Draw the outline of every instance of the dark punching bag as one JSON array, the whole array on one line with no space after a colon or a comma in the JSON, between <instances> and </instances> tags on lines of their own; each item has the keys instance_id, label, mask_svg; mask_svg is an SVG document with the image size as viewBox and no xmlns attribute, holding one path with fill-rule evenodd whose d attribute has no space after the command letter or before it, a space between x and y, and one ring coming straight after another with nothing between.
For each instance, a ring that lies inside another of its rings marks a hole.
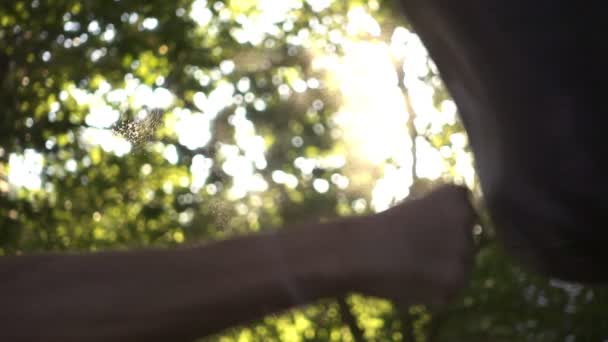
<instances>
[{"instance_id":1,"label":"dark punching bag","mask_svg":"<svg viewBox=\"0 0 608 342\"><path fill-rule=\"evenodd\" d=\"M599 0L577 4L572 1L484 0L401 0L405 13L427 48L457 105L471 143L487 207L501 239L513 255L543 274L567 280L596 283L602 283L608 280L608 209L608 128L606 114L608 103L608 71L608 42L601 24L606 21Z\"/></svg>"}]
</instances>

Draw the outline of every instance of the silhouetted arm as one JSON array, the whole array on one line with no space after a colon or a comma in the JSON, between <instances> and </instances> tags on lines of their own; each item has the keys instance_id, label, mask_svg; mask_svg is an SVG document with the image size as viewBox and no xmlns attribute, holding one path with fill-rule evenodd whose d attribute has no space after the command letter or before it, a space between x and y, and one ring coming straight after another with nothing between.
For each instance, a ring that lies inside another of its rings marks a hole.
<instances>
[{"instance_id":1,"label":"silhouetted arm","mask_svg":"<svg viewBox=\"0 0 608 342\"><path fill-rule=\"evenodd\" d=\"M171 250L145 250L84 255L43 255L0 258L0 327L0 341L186 341L261 317L266 314L283 310L322 298L357 291L407 302L442 303L464 284L471 256L470 230L473 214L464 189L448 186L430 194L427 198L406 203L376 215L352 218L321 224L311 224L268 234L244 237L213 243L200 247Z\"/></svg>"},{"instance_id":2,"label":"silhouetted arm","mask_svg":"<svg viewBox=\"0 0 608 342\"><path fill-rule=\"evenodd\" d=\"M595 67L593 72L581 72L581 66L604 66L608 51L597 36L605 22L600 2L588 2L582 11L573 1L481 0L401 0L400 4L435 62L443 80L455 102L470 141L485 203L498 236L510 252L527 266L548 276L579 282L607 284L608 274L604 266L608 260L608 230L604 227L608 217L608 164L606 160L606 108L605 103L607 68Z\"/></svg>"}]
</instances>

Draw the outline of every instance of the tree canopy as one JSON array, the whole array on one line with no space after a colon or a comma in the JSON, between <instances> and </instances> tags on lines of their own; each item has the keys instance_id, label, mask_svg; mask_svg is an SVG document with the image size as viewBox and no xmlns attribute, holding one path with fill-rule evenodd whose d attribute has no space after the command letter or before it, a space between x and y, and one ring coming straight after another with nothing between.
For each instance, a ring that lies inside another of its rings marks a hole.
<instances>
[{"instance_id":1,"label":"tree canopy","mask_svg":"<svg viewBox=\"0 0 608 342\"><path fill-rule=\"evenodd\" d=\"M380 211L409 196L417 196L439 181L465 183L480 196L466 139L455 107L425 49L399 10L398 2L386 0L239 0L113 1L34 0L2 2L0 11L0 256L47 251L93 251L151 246L169 248L278 228L284 224ZM354 294L268 317L205 339L223 341L430 340L495 341L596 341L608 338L607 293L599 289L539 277L520 268L502 251L489 223L475 227L479 251L470 286L451 307L435 313L424 307L397 308L385 300Z\"/></svg>"}]
</instances>

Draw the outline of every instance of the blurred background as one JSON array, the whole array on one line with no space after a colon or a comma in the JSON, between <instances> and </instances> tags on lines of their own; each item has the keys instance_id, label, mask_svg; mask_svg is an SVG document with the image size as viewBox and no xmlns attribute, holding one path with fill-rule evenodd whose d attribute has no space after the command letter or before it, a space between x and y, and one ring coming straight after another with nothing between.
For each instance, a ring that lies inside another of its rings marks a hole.
<instances>
[{"instance_id":1,"label":"blurred background","mask_svg":"<svg viewBox=\"0 0 608 342\"><path fill-rule=\"evenodd\" d=\"M474 161L454 105L425 49L399 9L399 2L386 0L187 0L165 1L110 0L106 1L44 0L4 1L0 5L0 256L45 251L94 251L152 246L168 248L254 233L305 220L321 220L382 211L409 196L420 194L438 182L466 184L477 196L481 195L472 165ZM474 227L479 249L470 287L446 310L432 313L423 306L397 308L388 301L356 295L327 300L231 329L203 341L608 341L608 292L536 276L521 269L502 251L489 225Z\"/></svg>"}]
</instances>

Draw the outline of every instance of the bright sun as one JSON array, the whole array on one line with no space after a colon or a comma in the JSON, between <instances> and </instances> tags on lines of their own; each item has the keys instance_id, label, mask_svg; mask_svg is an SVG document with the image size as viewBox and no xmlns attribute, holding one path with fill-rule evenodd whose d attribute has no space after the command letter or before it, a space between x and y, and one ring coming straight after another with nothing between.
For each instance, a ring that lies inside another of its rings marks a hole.
<instances>
[{"instance_id":1,"label":"bright sun","mask_svg":"<svg viewBox=\"0 0 608 342\"><path fill-rule=\"evenodd\" d=\"M427 53L417 36L403 27L395 29L390 44L380 41L365 41L347 38L343 44L344 56L322 55L316 57L315 65L329 73L328 80L340 89L342 97L342 106L335 119L342 130L344 142L348 149L348 162L361 165L357 172L380 168L382 176L376 182L372 191L372 208L376 211L381 211L407 196L414 177L412 171L411 139L408 128L409 113L400 83L405 85L410 95L411 107L416 112L414 126L440 127L447 122L453 122L456 118L456 109L452 101L447 100L439 111L433 104L433 88L417 76L428 74ZM464 143L454 144L450 151L434 149L426 140L417 140L416 176L431 179L438 179L445 170L443 156L456 155L456 171L468 185L472 185L474 173L470 156L464 152L466 137ZM370 15L358 8L353 8L349 14L348 32L354 35L362 31L375 36L379 35L379 25ZM395 58L404 58L404 79L399 81L394 62ZM463 135L456 137L457 142L462 140ZM386 160L393 160L387 165Z\"/></svg>"}]
</instances>

